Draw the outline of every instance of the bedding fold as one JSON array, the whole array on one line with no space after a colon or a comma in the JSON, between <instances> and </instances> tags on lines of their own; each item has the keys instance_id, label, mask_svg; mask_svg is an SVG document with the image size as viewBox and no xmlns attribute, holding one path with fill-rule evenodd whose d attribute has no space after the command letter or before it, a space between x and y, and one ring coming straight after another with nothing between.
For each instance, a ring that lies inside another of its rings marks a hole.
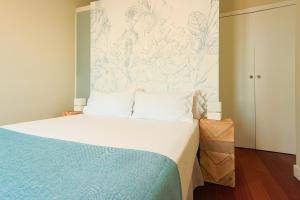
<instances>
[{"instance_id":1,"label":"bedding fold","mask_svg":"<svg viewBox=\"0 0 300 200\"><path fill-rule=\"evenodd\" d=\"M60 199L66 200L70 199L74 200L81 199L120 200L118 199L139 200L143 199L148 200L182 200L182 195L180 178L176 163L167 157L159 154L146 151L99 146L46 138L21 133L1 128L0 129L0 199L7 200L12 200L19 199L28 200L41 199L45 200Z\"/></svg>"}]
</instances>

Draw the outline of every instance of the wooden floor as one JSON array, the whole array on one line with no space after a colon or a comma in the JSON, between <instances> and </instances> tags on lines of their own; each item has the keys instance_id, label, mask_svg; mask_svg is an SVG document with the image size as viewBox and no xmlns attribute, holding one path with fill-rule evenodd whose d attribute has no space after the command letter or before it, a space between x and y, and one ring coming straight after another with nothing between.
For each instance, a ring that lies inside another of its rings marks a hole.
<instances>
[{"instance_id":1,"label":"wooden floor","mask_svg":"<svg viewBox=\"0 0 300 200\"><path fill-rule=\"evenodd\" d=\"M197 188L194 193L194 200L268 200L284 200L288 199L295 200L300 200L300 183L293 175L293 165L295 164L296 160L295 156L283 154L237 148L236 151L236 188L234 189L229 188L206 183L204 187Z\"/></svg>"}]
</instances>

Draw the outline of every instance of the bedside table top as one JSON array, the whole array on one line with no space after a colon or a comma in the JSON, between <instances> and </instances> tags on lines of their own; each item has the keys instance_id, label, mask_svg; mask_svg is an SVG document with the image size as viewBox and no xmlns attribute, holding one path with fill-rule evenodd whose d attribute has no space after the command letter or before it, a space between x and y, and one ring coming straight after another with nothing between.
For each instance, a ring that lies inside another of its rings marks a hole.
<instances>
[{"instance_id":1,"label":"bedside table top","mask_svg":"<svg viewBox=\"0 0 300 200\"><path fill-rule=\"evenodd\" d=\"M210 123L234 123L232 119L228 118L227 118L220 120L213 120L205 118L203 118L199 120L201 121L199 122Z\"/></svg>"},{"instance_id":2,"label":"bedside table top","mask_svg":"<svg viewBox=\"0 0 300 200\"><path fill-rule=\"evenodd\" d=\"M63 111L61 115L64 116L69 116L73 115L82 114L82 112L80 111L64 111L64 113Z\"/></svg>"}]
</instances>

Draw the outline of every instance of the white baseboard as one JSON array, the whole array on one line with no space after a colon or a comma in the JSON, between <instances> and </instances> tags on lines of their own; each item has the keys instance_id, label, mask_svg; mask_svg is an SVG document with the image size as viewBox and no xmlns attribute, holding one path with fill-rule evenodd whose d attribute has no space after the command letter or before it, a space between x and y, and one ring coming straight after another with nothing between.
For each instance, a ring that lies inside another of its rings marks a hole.
<instances>
[{"instance_id":1,"label":"white baseboard","mask_svg":"<svg viewBox=\"0 0 300 200\"><path fill-rule=\"evenodd\" d=\"M296 165L294 165L294 175L300 182L300 167Z\"/></svg>"}]
</instances>

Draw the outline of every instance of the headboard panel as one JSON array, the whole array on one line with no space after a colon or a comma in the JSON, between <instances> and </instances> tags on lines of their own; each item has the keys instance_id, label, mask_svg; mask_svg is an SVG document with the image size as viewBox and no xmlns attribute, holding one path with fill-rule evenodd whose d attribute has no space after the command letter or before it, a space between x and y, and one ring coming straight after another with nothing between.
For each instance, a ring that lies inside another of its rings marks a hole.
<instances>
[{"instance_id":1,"label":"headboard panel","mask_svg":"<svg viewBox=\"0 0 300 200\"><path fill-rule=\"evenodd\" d=\"M131 90L141 88L147 91L199 91L202 95L201 105L208 101L215 102L219 102L219 57L218 53L219 49L219 0L115 0L103 0L92 3L91 8L91 93L104 92L111 92Z\"/></svg>"}]
</instances>

